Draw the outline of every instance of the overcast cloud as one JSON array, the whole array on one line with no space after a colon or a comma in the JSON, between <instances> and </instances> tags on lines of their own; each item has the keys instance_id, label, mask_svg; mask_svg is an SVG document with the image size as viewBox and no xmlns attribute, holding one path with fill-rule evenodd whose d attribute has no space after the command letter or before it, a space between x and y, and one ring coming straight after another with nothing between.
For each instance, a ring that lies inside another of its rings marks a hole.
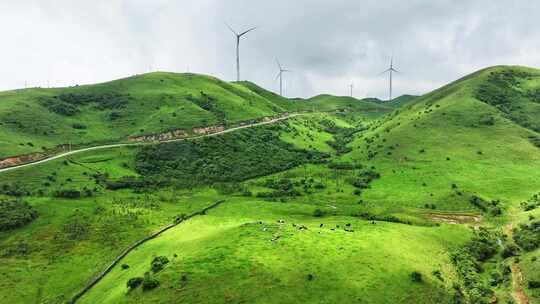
<instances>
[{"instance_id":1,"label":"overcast cloud","mask_svg":"<svg viewBox=\"0 0 540 304\"><path fill-rule=\"evenodd\" d=\"M234 37L224 24L228 23L239 31L256 25L258 29L246 36L241 45L242 77L275 91L278 87L275 57L295 73L286 74L285 93L291 97L306 97L321 93L347 95L349 83L354 82L356 97L374 96L383 98L387 97L387 78L377 75L386 68L393 53L396 67L402 73L395 78L395 94L422 94L483 67L502 64L514 64L540 67L540 34L537 23L540 18L540 1L480 1L423 0L398 1L344 0L176 0L99 0L85 1L63 0L0 0L0 90L20 88L27 82L29 86L62 86L100 82L150 71L194 72L214 75L225 80L233 80L235 76Z\"/></svg>"}]
</instances>

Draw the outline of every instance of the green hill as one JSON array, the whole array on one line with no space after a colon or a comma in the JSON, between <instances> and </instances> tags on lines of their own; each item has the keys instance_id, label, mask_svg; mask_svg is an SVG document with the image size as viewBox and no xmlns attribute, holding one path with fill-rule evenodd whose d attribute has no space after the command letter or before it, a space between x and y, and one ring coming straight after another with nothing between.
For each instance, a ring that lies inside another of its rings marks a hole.
<instances>
[{"instance_id":1,"label":"green hill","mask_svg":"<svg viewBox=\"0 0 540 304\"><path fill-rule=\"evenodd\" d=\"M336 96L325 94L321 94L305 100L304 102L300 102L301 106L305 107L307 110L311 107L324 109L328 111L334 108L349 108L360 109L365 110L369 112L386 112L391 109L383 105L378 105L370 100L358 99L352 97L346 96Z\"/></svg>"},{"instance_id":2,"label":"green hill","mask_svg":"<svg viewBox=\"0 0 540 304\"><path fill-rule=\"evenodd\" d=\"M129 245L172 223L180 224L133 250L80 299L79 303L311 303L512 303L517 285L511 282L523 272L523 288L531 303L540 300L535 284L539 283L540 227L540 135L535 125L540 119L536 97L540 84L540 70L502 66L482 70L418 98L403 96L389 106L352 98L323 95L304 100L282 98L249 82L226 84L203 76L171 75L185 80L196 77L208 96L229 96L234 100L244 100L251 112L232 113L235 103L223 97L228 120L284 111L317 111L274 124L188 141L87 152L31 167L0 173L0 202L6 202L0 226L0 298L10 303L65 303ZM159 76L145 88L137 83L138 96L158 96L162 74L150 74L137 77ZM223 199L223 205L180 223L179 219ZM200 88L187 90L184 82L178 84L179 96L200 94ZM100 113L95 104L85 104L78 109ZM242 95L255 96L252 109Z\"/></svg>"},{"instance_id":3,"label":"green hill","mask_svg":"<svg viewBox=\"0 0 540 304\"><path fill-rule=\"evenodd\" d=\"M419 98L413 104L397 110L391 115L382 120L369 132L358 137L352 144L356 148L348 157L362 161L370 161L386 171L378 186L368 190L366 194L369 198L377 198L385 200L392 204L399 203L421 206L423 202L432 202L450 208L464 208L452 205L461 198L455 195L456 190L451 187L454 182L464 191L480 194L493 199L505 199L514 203L538 189L540 178L540 155L537 140L539 134L532 130L535 122L540 121L540 113L534 110L540 105L527 98L528 92L523 95L517 104L501 109L477 98L494 75L502 74L523 75L514 79L524 88L533 88L540 78L540 71L518 67L496 67L481 71ZM525 107L532 111L524 111ZM523 119L517 120L517 115Z\"/></svg>"},{"instance_id":4,"label":"green hill","mask_svg":"<svg viewBox=\"0 0 540 304\"><path fill-rule=\"evenodd\" d=\"M318 104L302 106L263 89L251 83L230 83L208 76L192 74L182 74L155 72L99 84L65 88L16 90L0 93L0 158L51 149L59 145L68 144L83 146L97 143L122 141L131 136L160 133L174 129L189 129L196 127L220 124L232 124L242 121L277 115L286 112L306 110L327 111L356 105L349 103L325 104L323 108ZM374 109L379 106L371 105Z\"/></svg>"}]
</instances>

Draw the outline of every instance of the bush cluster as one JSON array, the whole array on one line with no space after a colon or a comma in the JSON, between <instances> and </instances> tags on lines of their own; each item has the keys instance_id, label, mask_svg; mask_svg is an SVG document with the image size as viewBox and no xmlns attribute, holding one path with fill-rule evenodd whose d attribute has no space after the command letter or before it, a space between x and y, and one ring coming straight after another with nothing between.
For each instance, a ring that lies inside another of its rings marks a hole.
<instances>
[{"instance_id":1,"label":"bush cluster","mask_svg":"<svg viewBox=\"0 0 540 304\"><path fill-rule=\"evenodd\" d=\"M521 208L525 211L530 211L536 209L539 205L540 207L540 193L533 195L529 200L525 201L520 204Z\"/></svg>"},{"instance_id":2,"label":"bush cluster","mask_svg":"<svg viewBox=\"0 0 540 304\"><path fill-rule=\"evenodd\" d=\"M218 102L216 98L205 93L202 90L199 97L196 97L190 94L191 95L185 96L187 100L195 104L201 108L214 114L218 120L223 123L226 117L225 112L218 107Z\"/></svg>"},{"instance_id":3,"label":"bush cluster","mask_svg":"<svg viewBox=\"0 0 540 304\"><path fill-rule=\"evenodd\" d=\"M375 180L380 178L380 174L372 170L367 170L360 173L357 179L352 180L351 183L353 186L362 190L370 187L370 183Z\"/></svg>"},{"instance_id":4,"label":"bush cluster","mask_svg":"<svg viewBox=\"0 0 540 304\"><path fill-rule=\"evenodd\" d=\"M153 259L151 263L151 268L154 273L156 273L162 270L165 266L165 265L169 263L169 259L167 257L163 256L158 256Z\"/></svg>"},{"instance_id":5,"label":"bush cluster","mask_svg":"<svg viewBox=\"0 0 540 304\"><path fill-rule=\"evenodd\" d=\"M83 197L89 197L93 195L92 191L86 188L81 191L82 190L70 189L64 189L58 190L54 192L54 196L58 198L75 199L77 199Z\"/></svg>"},{"instance_id":6,"label":"bush cluster","mask_svg":"<svg viewBox=\"0 0 540 304\"><path fill-rule=\"evenodd\" d=\"M531 251L536 249L540 247L540 222L536 221L530 224L523 224L519 226L520 227L514 230L513 236L515 243L523 249L527 251Z\"/></svg>"},{"instance_id":7,"label":"bush cluster","mask_svg":"<svg viewBox=\"0 0 540 304\"><path fill-rule=\"evenodd\" d=\"M451 259L458 273L464 284L464 287L469 297L471 303L490 303L490 299L493 295L493 291L487 285L481 275L482 270L481 263L496 255L498 247L495 236L485 229L481 229L477 231L471 241L461 248L458 249L451 254Z\"/></svg>"},{"instance_id":8,"label":"bush cluster","mask_svg":"<svg viewBox=\"0 0 540 304\"><path fill-rule=\"evenodd\" d=\"M498 216L502 214L502 209L500 206L500 201L498 200L487 201L482 198L475 195L473 195L470 199L470 203L484 212L485 212L492 216Z\"/></svg>"},{"instance_id":9,"label":"bush cluster","mask_svg":"<svg viewBox=\"0 0 540 304\"><path fill-rule=\"evenodd\" d=\"M38 217L38 213L31 206L25 202L21 200L0 200L0 231L4 231L13 229L21 227L31 222Z\"/></svg>"},{"instance_id":10,"label":"bush cluster","mask_svg":"<svg viewBox=\"0 0 540 304\"><path fill-rule=\"evenodd\" d=\"M44 96L39 98L40 103L52 112L65 116L72 116L79 113L79 106L90 104L95 104L95 107L100 110L111 109L120 109L126 106L131 98L130 95L113 92L108 93L92 94L67 93L52 97Z\"/></svg>"}]
</instances>

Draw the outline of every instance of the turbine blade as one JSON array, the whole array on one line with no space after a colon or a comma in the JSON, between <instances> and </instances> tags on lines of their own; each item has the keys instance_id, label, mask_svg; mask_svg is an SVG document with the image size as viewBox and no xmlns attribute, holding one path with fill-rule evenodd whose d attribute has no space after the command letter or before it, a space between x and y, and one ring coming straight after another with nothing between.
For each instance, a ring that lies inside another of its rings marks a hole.
<instances>
[{"instance_id":1,"label":"turbine blade","mask_svg":"<svg viewBox=\"0 0 540 304\"><path fill-rule=\"evenodd\" d=\"M278 77L280 77L282 73L280 73L282 72L278 73L275 79L276 80L280 78Z\"/></svg>"},{"instance_id":2,"label":"turbine blade","mask_svg":"<svg viewBox=\"0 0 540 304\"><path fill-rule=\"evenodd\" d=\"M378 76L382 75L392 70L393 69L388 68L390 69L388 69L382 72L377 75Z\"/></svg>"},{"instance_id":3,"label":"turbine blade","mask_svg":"<svg viewBox=\"0 0 540 304\"><path fill-rule=\"evenodd\" d=\"M256 27L252 27L254 28L251 28L245 31L238 35L240 37L241 37L246 34L258 28Z\"/></svg>"},{"instance_id":4,"label":"turbine blade","mask_svg":"<svg viewBox=\"0 0 540 304\"><path fill-rule=\"evenodd\" d=\"M227 23L224 24L230 29L231 33L232 32L236 35L238 36L238 33Z\"/></svg>"},{"instance_id":5,"label":"turbine blade","mask_svg":"<svg viewBox=\"0 0 540 304\"><path fill-rule=\"evenodd\" d=\"M391 70L397 73L402 73L397 70L393 68Z\"/></svg>"},{"instance_id":6,"label":"turbine blade","mask_svg":"<svg viewBox=\"0 0 540 304\"><path fill-rule=\"evenodd\" d=\"M276 57L276 62L281 72L282 68L282 67L278 59Z\"/></svg>"}]
</instances>

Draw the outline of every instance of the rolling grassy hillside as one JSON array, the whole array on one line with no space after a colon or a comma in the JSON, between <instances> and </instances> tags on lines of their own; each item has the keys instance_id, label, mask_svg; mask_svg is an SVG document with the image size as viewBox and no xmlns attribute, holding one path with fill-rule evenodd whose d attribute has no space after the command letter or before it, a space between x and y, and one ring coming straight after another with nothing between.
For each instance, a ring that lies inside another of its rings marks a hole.
<instances>
[{"instance_id":1,"label":"rolling grassy hillside","mask_svg":"<svg viewBox=\"0 0 540 304\"><path fill-rule=\"evenodd\" d=\"M521 267L525 279L523 286L532 304L540 300L534 281L540 280L538 262L540 239L534 219L540 215L540 178L540 155L536 93L540 86L540 71L521 67L495 67L477 72L419 98L404 97L395 102L402 105L386 116L389 108L344 97L319 96L303 101L283 99L248 82L227 85L259 96L251 116L263 111L300 111L316 105L318 112L344 108L350 111L308 114L274 124L191 141L90 152L1 174L0 198L17 207L16 228L0 231L0 271L6 279L0 281L0 300L11 303L65 303L126 246L181 217L223 199L225 204L183 223L128 254L115 269L80 299L80 303L283 303L488 303L512 303L514 267ZM126 286L132 278L142 286ZM157 268L151 262L168 260ZM36 219L27 209L32 207L38 214ZM158 80L142 91L152 91Z\"/></svg>"},{"instance_id":2,"label":"rolling grassy hillside","mask_svg":"<svg viewBox=\"0 0 540 304\"><path fill-rule=\"evenodd\" d=\"M459 203L462 199L451 186L456 183L460 192L480 194L490 199L502 199L513 205L538 190L540 179L540 158L539 147L534 143L539 133L523 127L513 120L514 115L525 115L525 121L540 121L540 112L526 112L517 107L518 114L512 111L504 112L493 106L477 99L479 92L492 74L512 72L518 74L525 71L528 77L518 79L525 87L540 78L540 71L531 69L503 67L497 67L479 72L422 97L413 104L398 110L383 120L369 132L358 137L351 145L357 148L346 157L360 161L368 161L384 172L381 179L365 194L368 200L386 201L390 204L408 204L419 207L426 203L433 203L443 208L464 208ZM532 108L540 105L530 101L528 106Z\"/></svg>"},{"instance_id":3,"label":"rolling grassy hillside","mask_svg":"<svg viewBox=\"0 0 540 304\"><path fill-rule=\"evenodd\" d=\"M296 103L247 82L229 83L204 75L157 72L130 77L101 84L63 88L43 89L39 88L4 92L0 93L0 158L49 149L64 144L81 145L93 143L122 141L131 136L159 133L175 129L191 130L191 128L219 124L232 124L242 121L277 115L281 113L295 111L328 111L348 108L383 111L385 107L358 101L318 103Z\"/></svg>"}]
</instances>

